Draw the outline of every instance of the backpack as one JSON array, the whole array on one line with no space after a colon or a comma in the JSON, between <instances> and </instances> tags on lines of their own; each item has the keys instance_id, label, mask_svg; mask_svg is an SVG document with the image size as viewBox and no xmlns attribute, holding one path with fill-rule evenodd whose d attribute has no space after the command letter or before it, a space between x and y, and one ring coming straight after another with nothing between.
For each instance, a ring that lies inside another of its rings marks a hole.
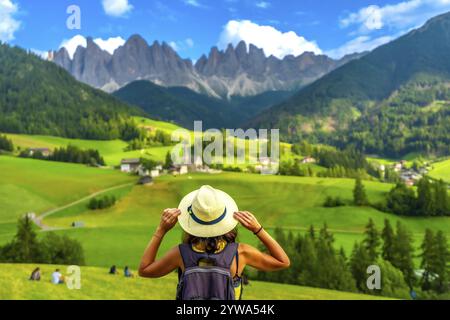
<instances>
[{"instance_id":1,"label":"backpack","mask_svg":"<svg viewBox=\"0 0 450 320\"><path fill-rule=\"evenodd\" d=\"M177 288L177 300L236 300L234 288L236 283L231 275L230 270L231 265L235 256L238 265L238 244L234 243L229 243L222 251L217 254L200 253L193 250L190 244L181 244L179 248L185 268L183 274L179 269L179 282ZM207 265L200 265L205 261L208 262Z\"/></svg>"}]
</instances>

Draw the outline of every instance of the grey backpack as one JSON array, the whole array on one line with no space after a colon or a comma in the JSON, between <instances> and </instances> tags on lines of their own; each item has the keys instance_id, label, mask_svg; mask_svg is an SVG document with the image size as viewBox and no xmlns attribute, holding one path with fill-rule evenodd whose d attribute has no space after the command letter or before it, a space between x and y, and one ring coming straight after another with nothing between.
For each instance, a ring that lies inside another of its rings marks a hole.
<instances>
[{"instance_id":1,"label":"grey backpack","mask_svg":"<svg viewBox=\"0 0 450 320\"><path fill-rule=\"evenodd\" d=\"M217 254L200 253L193 251L190 244L183 244L179 246L185 269L183 273L179 270L179 282L177 288L177 300L235 300L235 295L234 286L236 285L230 273L230 268L235 256L238 265L238 243L229 243L221 252Z\"/></svg>"}]
</instances>

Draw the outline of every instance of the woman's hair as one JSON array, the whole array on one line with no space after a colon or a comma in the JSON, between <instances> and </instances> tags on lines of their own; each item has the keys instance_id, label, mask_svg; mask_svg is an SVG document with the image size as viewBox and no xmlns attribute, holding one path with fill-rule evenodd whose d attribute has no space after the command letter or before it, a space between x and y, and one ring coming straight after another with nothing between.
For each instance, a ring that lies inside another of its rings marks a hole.
<instances>
[{"instance_id":1,"label":"woman's hair","mask_svg":"<svg viewBox=\"0 0 450 320\"><path fill-rule=\"evenodd\" d=\"M223 235L215 237L205 238L194 236L184 231L182 242L185 244L202 245L207 253L211 254L217 251L220 241L223 240L228 243L232 243L236 242L237 236L238 234L237 229L233 229L233 230Z\"/></svg>"}]
</instances>

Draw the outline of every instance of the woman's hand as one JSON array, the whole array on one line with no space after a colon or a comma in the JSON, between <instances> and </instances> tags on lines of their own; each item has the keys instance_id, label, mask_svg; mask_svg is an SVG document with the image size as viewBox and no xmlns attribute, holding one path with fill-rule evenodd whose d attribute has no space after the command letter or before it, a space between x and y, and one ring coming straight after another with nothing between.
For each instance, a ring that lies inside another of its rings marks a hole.
<instances>
[{"instance_id":1,"label":"woman's hand","mask_svg":"<svg viewBox=\"0 0 450 320\"><path fill-rule=\"evenodd\" d=\"M176 224L178 221L178 216L181 215L181 211L179 209L173 208L175 209L165 209L162 215L161 220L159 227L159 228L162 232L166 233L172 229Z\"/></svg>"},{"instance_id":2,"label":"woman's hand","mask_svg":"<svg viewBox=\"0 0 450 320\"><path fill-rule=\"evenodd\" d=\"M240 211L234 213L234 218L240 222L243 227L254 233L258 232L261 228L261 224L257 221L256 217L251 213L247 211Z\"/></svg>"}]
</instances>

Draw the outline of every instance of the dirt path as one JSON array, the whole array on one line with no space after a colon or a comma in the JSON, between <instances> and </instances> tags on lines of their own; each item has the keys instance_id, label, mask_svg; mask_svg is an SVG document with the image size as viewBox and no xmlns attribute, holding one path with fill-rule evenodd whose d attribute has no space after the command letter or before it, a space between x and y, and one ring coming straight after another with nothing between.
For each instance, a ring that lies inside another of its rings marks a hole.
<instances>
[{"instance_id":1,"label":"dirt path","mask_svg":"<svg viewBox=\"0 0 450 320\"><path fill-rule=\"evenodd\" d=\"M124 188L130 186L134 185L136 183L128 183L116 186L101 190L70 203L60 207L47 211L31 220L43 231L51 231L67 229L68 228L63 228L51 227L46 225L42 222L45 218L49 216L76 205L80 203L93 198L102 194L115 190Z\"/></svg>"}]
</instances>

